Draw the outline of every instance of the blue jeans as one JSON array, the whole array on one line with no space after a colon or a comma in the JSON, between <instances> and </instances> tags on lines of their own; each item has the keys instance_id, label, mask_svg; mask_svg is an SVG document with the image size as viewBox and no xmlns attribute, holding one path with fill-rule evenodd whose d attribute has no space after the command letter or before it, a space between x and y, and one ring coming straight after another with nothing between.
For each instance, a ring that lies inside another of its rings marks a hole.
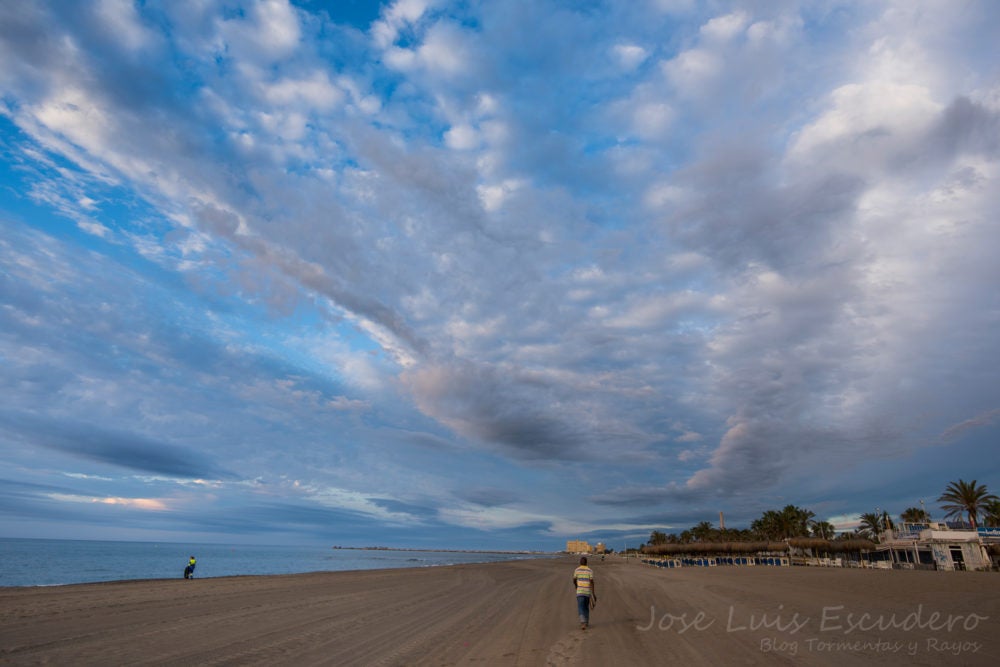
<instances>
[{"instance_id":1,"label":"blue jeans","mask_svg":"<svg viewBox=\"0 0 1000 667\"><path fill-rule=\"evenodd\" d=\"M590 599L590 595L577 595L578 610L580 622L589 624Z\"/></svg>"}]
</instances>

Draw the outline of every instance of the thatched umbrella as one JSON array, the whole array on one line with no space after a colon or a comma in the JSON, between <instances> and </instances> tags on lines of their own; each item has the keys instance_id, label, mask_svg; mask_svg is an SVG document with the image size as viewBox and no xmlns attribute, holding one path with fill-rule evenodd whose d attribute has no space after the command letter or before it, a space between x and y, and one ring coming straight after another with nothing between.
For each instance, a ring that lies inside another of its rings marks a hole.
<instances>
[{"instance_id":1,"label":"thatched umbrella","mask_svg":"<svg viewBox=\"0 0 1000 667\"><path fill-rule=\"evenodd\" d=\"M775 542L701 542L681 544L663 544L643 547L643 553L654 555L710 555L733 554L747 554L765 552L786 552L790 549L786 542Z\"/></svg>"},{"instance_id":2,"label":"thatched umbrella","mask_svg":"<svg viewBox=\"0 0 1000 667\"><path fill-rule=\"evenodd\" d=\"M830 542L830 550L836 552L842 552L859 553L869 551L875 551L876 545L873 541L865 539L848 539L846 540L835 540Z\"/></svg>"},{"instance_id":3,"label":"thatched umbrella","mask_svg":"<svg viewBox=\"0 0 1000 667\"><path fill-rule=\"evenodd\" d=\"M812 549L816 551L829 551L830 540L819 538L790 538L787 542L791 547L801 549Z\"/></svg>"},{"instance_id":4,"label":"thatched umbrella","mask_svg":"<svg viewBox=\"0 0 1000 667\"><path fill-rule=\"evenodd\" d=\"M814 553L829 552L833 553L874 551L876 547L875 543L869 540L863 539L835 540L829 540L817 538L790 538L787 543L792 547L802 549L812 549Z\"/></svg>"},{"instance_id":5,"label":"thatched umbrella","mask_svg":"<svg viewBox=\"0 0 1000 667\"><path fill-rule=\"evenodd\" d=\"M843 553L860 553L876 550L876 543L865 539L829 540L817 538L791 538L786 541L726 542L699 542L680 544L647 545L642 547L642 553L659 556L686 555L748 554L774 552L787 552L791 548L812 549L816 552Z\"/></svg>"}]
</instances>

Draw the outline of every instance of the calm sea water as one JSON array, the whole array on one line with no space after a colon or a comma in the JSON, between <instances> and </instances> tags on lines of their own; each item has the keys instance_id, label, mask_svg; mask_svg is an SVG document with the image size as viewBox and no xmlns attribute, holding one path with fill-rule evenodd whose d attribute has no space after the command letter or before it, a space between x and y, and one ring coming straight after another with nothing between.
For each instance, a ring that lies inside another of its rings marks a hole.
<instances>
[{"instance_id":1,"label":"calm sea water","mask_svg":"<svg viewBox=\"0 0 1000 667\"><path fill-rule=\"evenodd\" d=\"M0 586L37 586L122 580L180 578L191 554L197 558L196 578L242 575L259 575L430 566L514 560L538 556L520 554L334 549L316 546L258 546L238 545L22 539L0 538Z\"/></svg>"}]
</instances>

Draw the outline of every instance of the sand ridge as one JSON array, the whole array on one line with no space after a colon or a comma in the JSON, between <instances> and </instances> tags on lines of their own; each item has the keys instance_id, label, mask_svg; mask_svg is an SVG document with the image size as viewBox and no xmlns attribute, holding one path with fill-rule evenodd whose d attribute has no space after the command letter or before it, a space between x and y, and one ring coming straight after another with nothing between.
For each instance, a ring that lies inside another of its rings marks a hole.
<instances>
[{"instance_id":1,"label":"sand ridge","mask_svg":"<svg viewBox=\"0 0 1000 667\"><path fill-rule=\"evenodd\" d=\"M98 665L606 665L610 664L769 665L992 665L1000 663L1000 575L994 574L848 570L817 568L688 568L667 571L613 557L592 561L600 598L589 630L581 631L577 622L572 577L575 558L549 559L441 567L275 576L135 581L53 587L0 589L0 663Z\"/></svg>"}]
</instances>

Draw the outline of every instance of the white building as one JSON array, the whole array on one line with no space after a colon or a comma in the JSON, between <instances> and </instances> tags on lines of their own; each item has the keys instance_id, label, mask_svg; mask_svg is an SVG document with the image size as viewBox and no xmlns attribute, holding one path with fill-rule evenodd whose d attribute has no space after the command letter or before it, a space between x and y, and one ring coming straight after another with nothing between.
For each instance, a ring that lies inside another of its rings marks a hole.
<instances>
[{"instance_id":1,"label":"white building","mask_svg":"<svg viewBox=\"0 0 1000 667\"><path fill-rule=\"evenodd\" d=\"M991 561L984 544L984 537L977 530L951 530L945 524L933 523L926 524L904 524L885 531L877 551L888 552L894 566L903 569L932 569L948 571L990 569Z\"/></svg>"},{"instance_id":2,"label":"white building","mask_svg":"<svg viewBox=\"0 0 1000 667\"><path fill-rule=\"evenodd\" d=\"M987 550L987 553L991 559L993 567L1000 568L1000 527L979 527L977 531Z\"/></svg>"}]
</instances>

